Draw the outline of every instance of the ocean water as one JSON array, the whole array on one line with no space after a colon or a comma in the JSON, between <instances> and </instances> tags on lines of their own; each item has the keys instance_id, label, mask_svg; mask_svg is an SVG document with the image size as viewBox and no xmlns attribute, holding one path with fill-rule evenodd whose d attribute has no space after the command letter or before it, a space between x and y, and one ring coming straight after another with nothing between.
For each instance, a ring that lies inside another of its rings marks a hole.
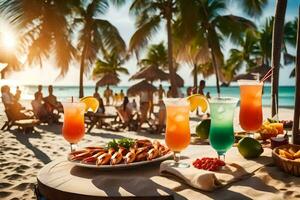
<instances>
[{"instance_id":1,"label":"ocean water","mask_svg":"<svg viewBox=\"0 0 300 200\"><path fill-rule=\"evenodd\" d=\"M280 86L279 89L279 103L278 101L280 107L294 107L295 90L295 86ZM58 99L62 101L72 96L78 97L79 91L78 86L54 86L54 93L58 98ZM37 86L19 86L22 91L22 99L29 100L33 99L34 94L37 89ZM231 86L229 87L221 87L221 96L230 96L239 98L239 86ZM270 106L271 102L271 86L264 86L263 101L263 106ZM210 92L210 96L217 96L216 86L207 86L204 90L206 94L206 92ZM84 86L84 92L85 96L93 95L94 91L94 86ZM126 93L128 86L119 87L115 87L111 86L112 91L119 93L122 89ZM48 94L46 86L43 86L43 92L44 96ZM99 92L102 96L105 87L99 87ZM180 88L185 95L187 87ZM10 89L13 93L16 91L14 87ZM166 92L168 87L165 87Z\"/></svg>"}]
</instances>

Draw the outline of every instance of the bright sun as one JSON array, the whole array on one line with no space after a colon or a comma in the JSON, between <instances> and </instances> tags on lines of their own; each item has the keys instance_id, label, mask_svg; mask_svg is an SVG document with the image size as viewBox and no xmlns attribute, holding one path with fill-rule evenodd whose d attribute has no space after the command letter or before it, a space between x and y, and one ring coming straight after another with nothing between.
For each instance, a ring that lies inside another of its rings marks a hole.
<instances>
[{"instance_id":1,"label":"bright sun","mask_svg":"<svg viewBox=\"0 0 300 200\"><path fill-rule=\"evenodd\" d=\"M14 50L16 46L16 38L13 32L11 31L0 32L1 46L5 47L4 48L4 49L9 50Z\"/></svg>"}]
</instances>

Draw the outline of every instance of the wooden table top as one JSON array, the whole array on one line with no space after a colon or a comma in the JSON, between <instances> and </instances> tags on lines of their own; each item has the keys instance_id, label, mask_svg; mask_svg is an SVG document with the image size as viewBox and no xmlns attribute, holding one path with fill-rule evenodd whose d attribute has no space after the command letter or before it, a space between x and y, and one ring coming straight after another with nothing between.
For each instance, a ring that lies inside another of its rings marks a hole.
<instances>
[{"instance_id":1,"label":"wooden table top","mask_svg":"<svg viewBox=\"0 0 300 200\"><path fill-rule=\"evenodd\" d=\"M121 169L112 171L77 167L72 163L66 160L66 157L59 160L53 161L42 168L37 177L38 181L38 187L41 193L48 199L75 199L79 200L83 199L87 200L102 199L173 199L178 200L189 199L193 200L204 199L264 199L279 199L286 196L285 192L292 189L296 191L297 187L292 184L285 186L286 190L275 188L276 184L280 185L278 180L282 181L292 178L278 170L275 166L271 167L264 167L257 171L253 176L224 187L213 192L205 192L194 189L177 179L159 175L159 163L128 169ZM187 150L183 151L182 156L185 157L193 155L193 157L200 157L207 156L206 151L210 154L213 150L208 146L190 145ZM228 153L227 160L234 161L234 159L229 156L231 151L238 151L234 146ZM275 189L271 191L269 184L274 182ZM277 181L276 175L280 176Z\"/></svg>"}]
</instances>

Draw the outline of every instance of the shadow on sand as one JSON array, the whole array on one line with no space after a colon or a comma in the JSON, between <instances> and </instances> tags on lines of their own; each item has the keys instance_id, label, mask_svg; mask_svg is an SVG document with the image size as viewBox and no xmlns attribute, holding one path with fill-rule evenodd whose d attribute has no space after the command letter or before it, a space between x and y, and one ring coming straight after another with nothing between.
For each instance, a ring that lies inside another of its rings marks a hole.
<instances>
[{"instance_id":1,"label":"shadow on sand","mask_svg":"<svg viewBox=\"0 0 300 200\"><path fill-rule=\"evenodd\" d=\"M31 138L36 138L41 139L42 137L40 133L39 132L29 133L24 134L19 132L17 129L13 129L15 130L11 130L10 133L14 134L17 140L22 144L32 151L37 159L38 159L45 164L46 164L52 161L51 160L48 156L47 154L46 154L38 148L32 145L29 140Z\"/></svg>"}]
</instances>

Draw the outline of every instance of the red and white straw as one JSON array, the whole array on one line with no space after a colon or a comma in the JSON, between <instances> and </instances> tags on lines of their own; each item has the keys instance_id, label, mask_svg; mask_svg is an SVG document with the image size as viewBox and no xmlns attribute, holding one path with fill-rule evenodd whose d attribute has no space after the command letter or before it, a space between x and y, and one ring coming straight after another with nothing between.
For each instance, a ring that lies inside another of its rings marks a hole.
<instances>
[{"instance_id":1,"label":"red and white straw","mask_svg":"<svg viewBox=\"0 0 300 200\"><path fill-rule=\"evenodd\" d=\"M271 76L272 76L273 72L273 67L271 68L270 69L264 76L261 80L260 82L264 82L266 80Z\"/></svg>"}]
</instances>

